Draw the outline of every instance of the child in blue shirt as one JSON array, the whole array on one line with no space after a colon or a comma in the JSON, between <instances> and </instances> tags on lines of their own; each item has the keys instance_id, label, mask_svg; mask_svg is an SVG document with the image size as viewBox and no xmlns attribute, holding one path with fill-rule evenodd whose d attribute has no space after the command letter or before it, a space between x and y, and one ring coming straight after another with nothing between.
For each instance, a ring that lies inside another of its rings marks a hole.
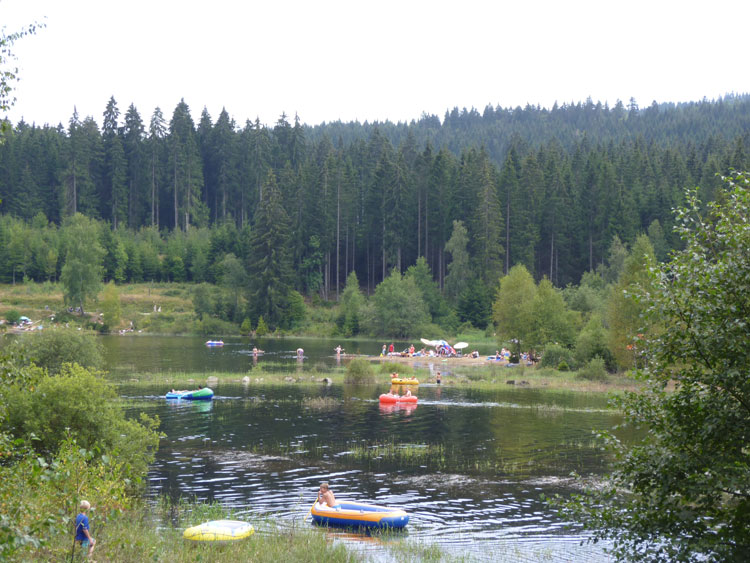
<instances>
[{"instance_id":1,"label":"child in blue shirt","mask_svg":"<svg viewBox=\"0 0 750 563\"><path fill-rule=\"evenodd\" d=\"M90 503L83 499L80 504L81 513L76 516L76 532L75 541L80 543L83 550L87 550L87 557L90 558L93 552L96 541L91 535L89 529L89 520L86 513L90 508Z\"/></svg>"}]
</instances>

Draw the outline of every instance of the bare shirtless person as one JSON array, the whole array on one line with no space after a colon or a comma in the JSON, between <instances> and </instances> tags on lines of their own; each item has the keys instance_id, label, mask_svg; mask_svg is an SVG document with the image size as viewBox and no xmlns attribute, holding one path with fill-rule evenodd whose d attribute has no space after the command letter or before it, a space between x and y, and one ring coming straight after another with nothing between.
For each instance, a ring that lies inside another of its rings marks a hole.
<instances>
[{"instance_id":1,"label":"bare shirtless person","mask_svg":"<svg viewBox=\"0 0 750 563\"><path fill-rule=\"evenodd\" d=\"M318 502L321 504L326 504L332 508L336 507L336 502L334 494L330 491L328 482L323 482L320 486L318 497Z\"/></svg>"}]
</instances>

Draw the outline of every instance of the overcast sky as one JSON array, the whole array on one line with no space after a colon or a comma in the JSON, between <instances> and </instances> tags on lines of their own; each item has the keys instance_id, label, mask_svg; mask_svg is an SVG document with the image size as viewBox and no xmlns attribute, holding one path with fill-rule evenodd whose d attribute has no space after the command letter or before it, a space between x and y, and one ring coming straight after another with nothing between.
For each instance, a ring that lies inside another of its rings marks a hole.
<instances>
[{"instance_id":1,"label":"overcast sky","mask_svg":"<svg viewBox=\"0 0 750 563\"><path fill-rule=\"evenodd\" d=\"M113 95L123 116L132 102L146 123L158 105L168 121L181 97L188 103L196 120L205 106L214 122L223 106L240 126L249 118L272 126L283 112L310 125L333 121L410 121L425 113L439 115L456 106L483 110L487 104L504 107L586 101L586 97L611 104L634 97L639 104L714 99L727 93L750 93L746 25L750 18L750 2L717 0L706 2L659 0L616 2L605 0L466 0L449 2L413 0L260 0L0 0L0 22L7 34L35 20L47 26L14 46L21 80L16 89L17 102L8 117L15 123L22 117L29 123L67 125L76 105L80 117L91 116L101 125L102 112Z\"/></svg>"}]
</instances>

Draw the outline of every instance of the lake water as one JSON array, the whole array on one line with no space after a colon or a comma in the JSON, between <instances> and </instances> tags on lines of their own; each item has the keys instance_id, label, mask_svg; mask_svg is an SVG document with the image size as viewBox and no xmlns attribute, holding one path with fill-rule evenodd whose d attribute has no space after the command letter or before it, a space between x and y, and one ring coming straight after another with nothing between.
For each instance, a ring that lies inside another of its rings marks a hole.
<instances>
[{"instance_id":1,"label":"lake water","mask_svg":"<svg viewBox=\"0 0 750 563\"><path fill-rule=\"evenodd\" d=\"M232 372L243 373L260 364L272 365L276 369L292 368L308 370L329 368L341 363L342 358L335 355L334 348L340 344L347 354L378 356L384 342L370 341L337 341L318 339L252 339L240 337L223 338L224 345L220 347L211 347L204 345L209 338L190 336L136 335L107 335L98 338L104 345L107 365L111 371L127 373L135 371L156 372ZM419 341L409 342L395 341L395 350L404 350L411 344L422 347ZM304 350L302 361L298 361L296 351L299 347ZM252 356L254 347L265 352L257 357Z\"/></svg>"},{"instance_id":2,"label":"lake water","mask_svg":"<svg viewBox=\"0 0 750 563\"><path fill-rule=\"evenodd\" d=\"M610 429L622 421L619 414L608 409L605 398L597 395L543 391L505 386L493 391L468 389L450 383L450 375L443 386L421 385L414 390L420 402L408 409L380 406L378 396L389 388L387 380L375 386L269 386L231 382L216 384L213 402L165 402L165 388L121 384L120 393L133 401L133 410L159 415L165 435L150 475L150 495L155 498L163 494L218 501L234 508L239 516L257 524L269 516L279 526L300 526L322 481L327 480L339 500L354 500L403 508L412 516L405 534L379 536L320 530L377 560L388 560L385 543L405 540L435 544L451 555L482 561L609 561L601 545L578 545L585 537L577 524L563 521L540 500L540 495L568 494L577 491L569 473L598 476L607 470L607 459L592 435L596 429ZM206 349L202 339L173 337L104 337L111 371L124 379L135 371L253 371L253 360L247 353L256 343L246 340L229 341L222 349ZM272 360L297 370L294 349L305 348L304 366L335 366L334 341L263 341L265 353L258 361ZM377 354L382 343L360 343L360 352Z\"/></svg>"}]
</instances>

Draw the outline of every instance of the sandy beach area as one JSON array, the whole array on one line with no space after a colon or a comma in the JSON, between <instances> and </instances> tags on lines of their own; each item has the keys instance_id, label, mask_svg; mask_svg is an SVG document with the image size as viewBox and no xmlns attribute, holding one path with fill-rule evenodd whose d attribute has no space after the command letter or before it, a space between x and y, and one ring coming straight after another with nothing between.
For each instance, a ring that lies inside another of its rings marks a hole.
<instances>
[{"instance_id":1,"label":"sandy beach area","mask_svg":"<svg viewBox=\"0 0 750 563\"><path fill-rule=\"evenodd\" d=\"M409 364L425 364L430 363L437 364L442 363L451 366L477 366L493 364L500 366L505 366L508 362L504 360L498 361L494 360L488 360L486 356L481 356L474 358L470 356L454 357L428 356L411 356L389 355L387 356L365 356L368 360L382 362L391 362Z\"/></svg>"}]
</instances>

